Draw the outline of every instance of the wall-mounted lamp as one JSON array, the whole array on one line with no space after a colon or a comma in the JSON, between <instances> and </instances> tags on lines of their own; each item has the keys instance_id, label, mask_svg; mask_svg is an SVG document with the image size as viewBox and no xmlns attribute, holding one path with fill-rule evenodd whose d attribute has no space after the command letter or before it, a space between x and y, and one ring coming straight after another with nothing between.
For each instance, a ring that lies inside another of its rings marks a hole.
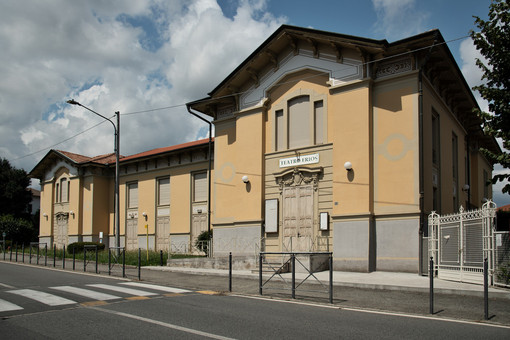
<instances>
[{"instance_id":1,"label":"wall-mounted lamp","mask_svg":"<svg viewBox=\"0 0 510 340\"><path fill-rule=\"evenodd\" d=\"M465 192L469 191L470 187L468 184L465 184L462 188L463 191Z\"/></svg>"},{"instance_id":2,"label":"wall-mounted lamp","mask_svg":"<svg viewBox=\"0 0 510 340\"><path fill-rule=\"evenodd\" d=\"M245 174L242 178L242 181L245 183L249 183L249 177L246 175Z\"/></svg>"},{"instance_id":3,"label":"wall-mounted lamp","mask_svg":"<svg viewBox=\"0 0 510 340\"><path fill-rule=\"evenodd\" d=\"M147 213L145 212L143 212L142 215L145 219L147 222Z\"/></svg>"},{"instance_id":4,"label":"wall-mounted lamp","mask_svg":"<svg viewBox=\"0 0 510 340\"><path fill-rule=\"evenodd\" d=\"M74 219L75 213L73 211L69 211L69 214L73 216Z\"/></svg>"},{"instance_id":5,"label":"wall-mounted lamp","mask_svg":"<svg viewBox=\"0 0 510 340\"><path fill-rule=\"evenodd\" d=\"M344 168L348 171L352 171L352 163L348 161L344 163Z\"/></svg>"},{"instance_id":6,"label":"wall-mounted lamp","mask_svg":"<svg viewBox=\"0 0 510 340\"><path fill-rule=\"evenodd\" d=\"M43 213L42 216L46 218L47 221L48 217L47 213Z\"/></svg>"}]
</instances>

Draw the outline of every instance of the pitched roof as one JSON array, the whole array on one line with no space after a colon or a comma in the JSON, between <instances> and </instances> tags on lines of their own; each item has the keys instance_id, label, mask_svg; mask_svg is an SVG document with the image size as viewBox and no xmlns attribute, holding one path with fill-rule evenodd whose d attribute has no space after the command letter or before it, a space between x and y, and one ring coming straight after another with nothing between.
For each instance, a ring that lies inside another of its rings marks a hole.
<instances>
[{"instance_id":1,"label":"pitched roof","mask_svg":"<svg viewBox=\"0 0 510 340\"><path fill-rule=\"evenodd\" d=\"M54 150L57 152L62 154L74 162L78 164L91 163L95 163L107 165L110 164L115 163L115 153L112 153L90 157L79 154L73 153L67 151L59 150ZM119 156L120 159L124 156Z\"/></svg>"},{"instance_id":2,"label":"pitched roof","mask_svg":"<svg viewBox=\"0 0 510 340\"><path fill-rule=\"evenodd\" d=\"M172 146L164 147L150 150L121 158L121 162L144 158L173 151L181 150L197 146L204 145L208 144L209 138L205 139L184 143ZM214 142L214 137L210 139Z\"/></svg>"},{"instance_id":3,"label":"pitched roof","mask_svg":"<svg viewBox=\"0 0 510 340\"><path fill-rule=\"evenodd\" d=\"M115 164L115 153L104 154L92 157L61 150L54 150L52 149L45 155L37 165L33 168L29 174L30 177L34 178L38 178L42 177L47 167L57 158L64 158L77 165L95 164L101 166L109 166ZM128 156L119 156L119 162L130 161L151 157L157 155L179 150L181 150L207 144L210 139L204 139L195 141L146 151ZM212 142L215 138L211 138Z\"/></svg>"}]
</instances>

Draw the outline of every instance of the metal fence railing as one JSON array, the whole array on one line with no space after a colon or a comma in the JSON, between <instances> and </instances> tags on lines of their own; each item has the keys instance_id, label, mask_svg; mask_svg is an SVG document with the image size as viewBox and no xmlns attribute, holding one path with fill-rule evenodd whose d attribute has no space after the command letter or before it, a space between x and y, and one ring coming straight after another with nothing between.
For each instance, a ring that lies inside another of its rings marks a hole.
<instances>
[{"instance_id":1,"label":"metal fence railing","mask_svg":"<svg viewBox=\"0 0 510 340\"><path fill-rule=\"evenodd\" d=\"M296 292L307 280L311 278L323 288L322 291L326 291L329 296L329 302L333 304L333 256L332 252L261 252L259 255L259 292L261 296L264 289L277 289L290 290L292 298L296 299ZM320 271L324 271L327 267L329 271L329 279L327 285L314 274ZM274 286L270 287L269 284L274 278L278 278L284 283L284 287ZM271 262L276 257L287 259L281 263ZM296 281L296 272L304 273L304 277ZM321 290L311 290L308 286L308 290L304 289L299 290L316 293ZM269 276L264 282L263 277L263 271L268 272ZM319 258L319 263L311 264L314 257ZM284 274L288 272L290 268L290 278Z\"/></svg>"},{"instance_id":2,"label":"metal fence railing","mask_svg":"<svg viewBox=\"0 0 510 340\"><path fill-rule=\"evenodd\" d=\"M505 231L503 232L494 232L494 236L495 242L494 251L495 269L494 282L496 285L500 285L510 287L510 232Z\"/></svg>"}]
</instances>

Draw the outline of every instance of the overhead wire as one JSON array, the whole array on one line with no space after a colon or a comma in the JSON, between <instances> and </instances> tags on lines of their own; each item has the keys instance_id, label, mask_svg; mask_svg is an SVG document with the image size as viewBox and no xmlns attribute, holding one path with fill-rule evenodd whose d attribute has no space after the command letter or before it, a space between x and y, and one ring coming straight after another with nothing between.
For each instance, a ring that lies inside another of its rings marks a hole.
<instances>
[{"instance_id":1,"label":"overhead wire","mask_svg":"<svg viewBox=\"0 0 510 340\"><path fill-rule=\"evenodd\" d=\"M431 48L445 44L447 44L470 37L470 35L463 36L439 43L434 43L429 46L418 48L398 54L385 57L374 60L363 62L357 66L365 66L376 62L380 62L388 59L392 59L422 50ZM86 129L76 134L50 146L40 149L36 151L17 158L12 160L14 161L22 159L52 148L68 141L102 124L107 121L103 121ZM186 107L186 102L181 104L178 104L144 110L130 112L124 113L120 113L121 116L127 116L159 111L172 109L180 107ZM249 89L249 90L237 92L222 96L216 97L213 99L222 99L245 94L253 90ZM314 75L300 78L299 81L317 77L319 75ZM281 85L297 82L299 80L291 80L293 81L281 82ZM210 100L209 98L195 101L194 103L206 102ZM330 71L334 73L341 70ZM329 74L329 72L324 72L324 74ZM110 118L116 117L114 115Z\"/></svg>"}]
</instances>

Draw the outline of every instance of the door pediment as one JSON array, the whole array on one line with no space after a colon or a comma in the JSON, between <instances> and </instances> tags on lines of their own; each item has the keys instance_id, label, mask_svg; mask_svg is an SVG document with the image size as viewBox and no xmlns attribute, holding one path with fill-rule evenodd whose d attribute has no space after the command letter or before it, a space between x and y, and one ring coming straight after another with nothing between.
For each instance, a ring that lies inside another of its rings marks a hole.
<instances>
[{"instance_id":1,"label":"door pediment","mask_svg":"<svg viewBox=\"0 0 510 340\"><path fill-rule=\"evenodd\" d=\"M312 184L315 192L317 190L319 178L323 173L323 168L321 167L312 168L300 167L296 167L294 168L288 169L278 173L274 173L275 180L279 187L281 193L284 187L293 186L299 186L303 184Z\"/></svg>"}]
</instances>

